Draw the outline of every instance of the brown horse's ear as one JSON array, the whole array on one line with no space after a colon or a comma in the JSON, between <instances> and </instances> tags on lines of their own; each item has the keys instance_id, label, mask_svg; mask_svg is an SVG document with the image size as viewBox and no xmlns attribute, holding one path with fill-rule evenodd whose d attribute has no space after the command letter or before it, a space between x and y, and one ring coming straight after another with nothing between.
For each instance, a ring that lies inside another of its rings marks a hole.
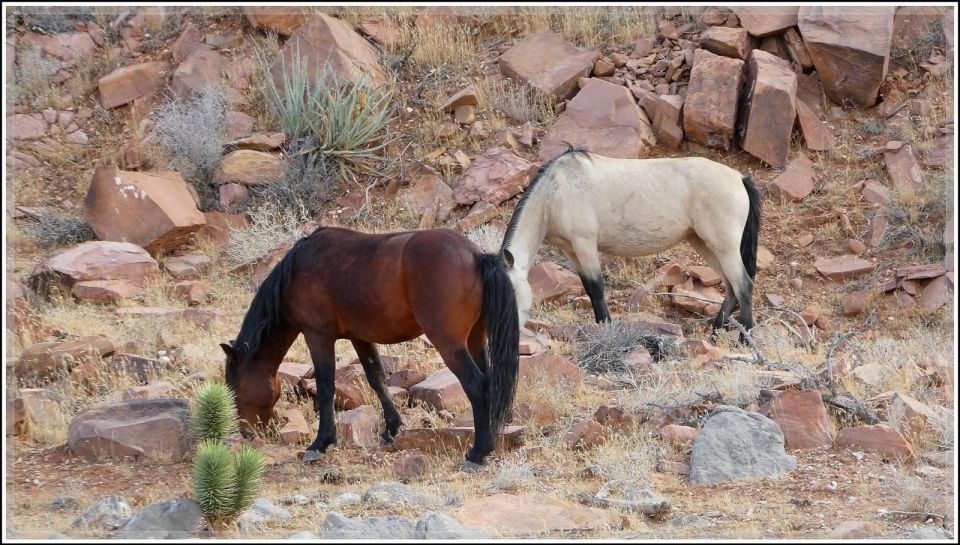
<instances>
[{"instance_id":1,"label":"brown horse's ear","mask_svg":"<svg viewBox=\"0 0 960 545\"><path fill-rule=\"evenodd\" d=\"M232 360L236 357L234 349L230 344L221 343L220 346L226 355Z\"/></svg>"},{"instance_id":2,"label":"brown horse's ear","mask_svg":"<svg viewBox=\"0 0 960 545\"><path fill-rule=\"evenodd\" d=\"M514 257L510 251L504 248L501 252L501 256L506 264L508 268L513 268L514 264Z\"/></svg>"}]
</instances>

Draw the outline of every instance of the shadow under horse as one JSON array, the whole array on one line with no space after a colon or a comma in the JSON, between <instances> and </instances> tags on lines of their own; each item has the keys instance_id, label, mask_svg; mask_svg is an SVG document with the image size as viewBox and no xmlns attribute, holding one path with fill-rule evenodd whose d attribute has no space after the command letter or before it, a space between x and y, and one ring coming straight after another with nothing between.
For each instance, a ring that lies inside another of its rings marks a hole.
<instances>
[{"instance_id":1,"label":"shadow under horse","mask_svg":"<svg viewBox=\"0 0 960 545\"><path fill-rule=\"evenodd\" d=\"M370 384L382 406L385 422L382 441L392 443L401 426L402 420L389 394L376 344L392 344L412 340L424 333L461 383L474 411L475 439L466 461L482 465L485 456L495 449L495 438L512 410L519 364L519 320L514 291L500 255L483 253L472 241L450 229L438 229L380 234L368 234L343 228L326 226L299 240L264 280L247 311L236 340L220 345L227 355L224 378L235 394L239 419L255 425L268 423L282 391L277 373L281 361L298 335L303 334L313 362L317 389L315 406L319 419L318 435L304 455L305 462L319 457L336 439L334 404L335 343L339 338L351 340Z\"/></svg>"}]
</instances>

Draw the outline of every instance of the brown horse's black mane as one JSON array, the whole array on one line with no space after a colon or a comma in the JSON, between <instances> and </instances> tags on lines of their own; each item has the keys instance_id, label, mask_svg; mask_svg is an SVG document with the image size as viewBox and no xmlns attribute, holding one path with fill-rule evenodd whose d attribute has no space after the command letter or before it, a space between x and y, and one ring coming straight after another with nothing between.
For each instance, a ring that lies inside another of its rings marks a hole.
<instances>
[{"instance_id":1,"label":"brown horse's black mane","mask_svg":"<svg viewBox=\"0 0 960 545\"><path fill-rule=\"evenodd\" d=\"M236 339L233 344L238 364L242 365L247 363L259 349L265 337L269 336L282 319L280 311L283 289L290 281L294 261L297 254L302 250L305 242L325 227L320 225L315 231L297 241L266 278L257 291L245 316ZM226 381L231 382L231 369L228 365Z\"/></svg>"},{"instance_id":2,"label":"brown horse's black mane","mask_svg":"<svg viewBox=\"0 0 960 545\"><path fill-rule=\"evenodd\" d=\"M535 187L549 168L560 158L572 154L581 154L585 155L589 152L582 147L576 148L567 142L563 142L568 145L568 149L547 161L539 168L524 191L512 215L503 239L501 250L509 246L518 224L528 198L532 193Z\"/></svg>"}]
</instances>

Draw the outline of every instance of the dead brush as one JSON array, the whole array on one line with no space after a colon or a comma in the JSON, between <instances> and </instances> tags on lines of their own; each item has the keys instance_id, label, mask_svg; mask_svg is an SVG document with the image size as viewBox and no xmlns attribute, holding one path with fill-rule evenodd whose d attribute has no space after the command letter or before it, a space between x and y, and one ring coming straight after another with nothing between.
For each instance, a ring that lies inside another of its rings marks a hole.
<instances>
[{"instance_id":1,"label":"dead brush","mask_svg":"<svg viewBox=\"0 0 960 545\"><path fill-rule=\"evenodd\" d=\"M96 235L82 216L52 213L53 214L41 215L24 223L23 228L24 234L42 248L52 248L79 244L79 243L96 239Z\"/></svg>"},{"instance_id":2,"label":"dead brush","mask_svg":"<svg viewBox=\"0 0 960 545\"><path fill-rule=\"evenodd\" d=\"M514 81L508 78L497 81L485 79L476 87L478 104L480 109L489 109L500 113L515 121L523 123L529 121L542 125L548 125L555 117L555 106L557 102L556 98L528 84Z\"/></svg>"},{"instance_id":3,"label":"dead brush","mask_svg":"<svg viewBox=\"0 0 960 545\"><path fill-rule=\"evenodd\" d=\"M578 337L576 358L578 366L587 372L606 376L616 381L633 385L637 383L634 377L635 369L623 360L632 351L641 347L647 349L656 361L677 353L676 344L669 338L651 333L648 329L625 322L614 322L607 324L599 324L595 332L588 334L581 332Z\"/></svg>"}]
</instances>

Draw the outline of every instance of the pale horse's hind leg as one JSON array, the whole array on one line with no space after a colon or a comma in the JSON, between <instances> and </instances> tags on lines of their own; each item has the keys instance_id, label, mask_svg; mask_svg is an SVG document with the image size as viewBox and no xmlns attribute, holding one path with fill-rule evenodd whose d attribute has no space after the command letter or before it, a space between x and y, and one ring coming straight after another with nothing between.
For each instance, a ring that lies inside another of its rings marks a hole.
<instances>
[{"instance_id":1,"label":"pale horse's hind leg","mask_svg":"<svg viewBox=\"0 0 960 545\"><path fill-rule=\"evenodd\" d=\"M600 257L596 241L583 238L577 238L570 241L570 248L563 251L575 266L585 290L591 302L597 323L610 322L611 318L605 301L603 279Z\"/></svg>"},{"instance_id":2,"label":"pale horse's hind leg","mask_svg":"<svg viewBox=\"0 0 960 545\"><path fill-rule=\"evenodd\" d=\"M713 240L706 242L694 235L687 240L712 268L720 274L724 281L726 289L726 293L720 310L713 324L713 330L723 327L736 306L739 302L741 317L741 324L748 330L753 328L754 324L752 313L752 298L753 282L747 273L739 251L739 238L734 240L729 236L724 240Z\"/></svg>"}]
</instances>

